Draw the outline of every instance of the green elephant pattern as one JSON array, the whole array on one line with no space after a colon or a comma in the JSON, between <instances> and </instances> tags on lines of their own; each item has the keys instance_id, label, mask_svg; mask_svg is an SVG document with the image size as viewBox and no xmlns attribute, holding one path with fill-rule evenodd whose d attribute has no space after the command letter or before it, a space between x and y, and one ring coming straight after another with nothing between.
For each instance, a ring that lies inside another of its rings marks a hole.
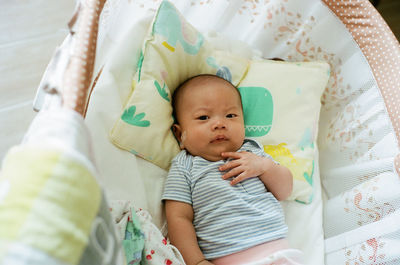
<instances>
[{"instance_id":1,"label":"green elephant pattern","mask_svg":"<svg viewBox=\"0 0 400 265\"><path fill-rule=\"evenodd\" d=\"M260 137L266 135L270 130L272 125L273 117L273 101L271 93L266 88L262 87L238 87L242 98L243 109L244 113L245 128L245 132L246 136L251 137Z\"/></svg>"}]
</instances>

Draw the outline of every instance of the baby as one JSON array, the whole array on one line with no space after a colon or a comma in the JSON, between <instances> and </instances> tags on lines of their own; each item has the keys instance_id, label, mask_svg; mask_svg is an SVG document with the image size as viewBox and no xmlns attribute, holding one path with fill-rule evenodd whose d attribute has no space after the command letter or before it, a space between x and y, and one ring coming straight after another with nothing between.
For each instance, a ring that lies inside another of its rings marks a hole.
<instances>
[{"instance_id":1,"label":"baby","mask_svg":"<svg viewBox=\"0 0 400 265\"><path fill-rule=\"evenodd\" d=\"M172 128L182 150L173 160L162 198L165 202L166 215L170 240L180 251L187 265L214 264L243 264L261 260L280 250L288 249L286 238L287 228L282 210L278 200L284 200L291 194L293 181L291 172L286 168L273 161L256 141L245 138L244 120L240 93L231 83L217 76L211 75L200 75L189 79L178 87L173 96L174 115L176 122Z\"/></svg>"}]
</instances>

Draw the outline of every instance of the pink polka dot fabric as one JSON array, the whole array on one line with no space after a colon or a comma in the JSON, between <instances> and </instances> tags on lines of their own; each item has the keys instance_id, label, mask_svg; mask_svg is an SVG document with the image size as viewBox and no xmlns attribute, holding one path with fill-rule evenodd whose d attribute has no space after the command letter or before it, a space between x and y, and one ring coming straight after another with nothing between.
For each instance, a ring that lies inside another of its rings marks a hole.
<instances>
[{"instance_id":1,"label":"pink polka dot fabric","mask_svg":"<svg viewBox=\"0 0 400 265\"><path fill-rule=\"evenodd\" d=\"M397 138L400 139L400 47L399 43L384 20L368 0L323 0L328 7L340 18L350 32L364 54L371 68L380 89L396 134Z\"/></svg>"},{"instance_id":2,"label":"pink polka dot fabric","mask_svg":"<svg viewBox=\"0 0 400 265\"><path fill-rule=\"evenodd\" d=\"M400 45L396 38L386 23L369 1L365 0L322 0L341 20L350 32L364 54L372 70L382 95L400 147ZM395 169L400 177L400 153L395 159Z\"/></svg>"},{"instance_id":3,"label":"pink polka dot fabric","mask_svg":"<svg viewBox=\"0 0 400 265\"><path fill-rule=\"evenodd\" d=\"M86 1L82 1L82 3L69 23L70 32L73 40L70 46L70 57L63 79L63 106L72 109L85 116L88 100L88 93L92 77L96 51L96 46L99 17L105 2L105 0L90 0Z\"/></svg>"}]
</instances>

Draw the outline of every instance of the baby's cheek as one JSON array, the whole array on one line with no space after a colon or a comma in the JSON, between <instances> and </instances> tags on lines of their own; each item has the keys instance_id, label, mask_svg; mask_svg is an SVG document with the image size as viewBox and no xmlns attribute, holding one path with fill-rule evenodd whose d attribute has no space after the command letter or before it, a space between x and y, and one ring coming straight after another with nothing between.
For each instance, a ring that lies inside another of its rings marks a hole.
<instances>
[{"instance_id":1,"label":"baby's cheek","mask_svg":"<svg viewBox=\"0 0 400 265\"><path fill-rule=\"evenodd\" d=\"M184 130L181 136L181 142L184 143L187 138L187 132L185 131Z\"/></svg>"}]
</instances>

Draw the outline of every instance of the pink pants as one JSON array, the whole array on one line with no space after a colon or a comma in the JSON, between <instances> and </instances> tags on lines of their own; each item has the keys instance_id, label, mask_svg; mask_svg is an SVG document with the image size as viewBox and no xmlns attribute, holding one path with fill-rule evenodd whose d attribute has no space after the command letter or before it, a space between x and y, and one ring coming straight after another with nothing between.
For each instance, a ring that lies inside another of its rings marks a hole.
<instances>
[{"instance_id":1,"label":"pink pants","mask_svg":"<svg viewBox=\"0 0 400 265\"><path fill-rule=\"evenodd\" d=\"M300 250L290 249L288 242L285 238L261 244L251 248L219 258L212 260L212 263L216 265L242 265L246 264L251 265L298 265L302 264L300 262L302 258L302 254Z\"/></svg>"}]
</instances>

